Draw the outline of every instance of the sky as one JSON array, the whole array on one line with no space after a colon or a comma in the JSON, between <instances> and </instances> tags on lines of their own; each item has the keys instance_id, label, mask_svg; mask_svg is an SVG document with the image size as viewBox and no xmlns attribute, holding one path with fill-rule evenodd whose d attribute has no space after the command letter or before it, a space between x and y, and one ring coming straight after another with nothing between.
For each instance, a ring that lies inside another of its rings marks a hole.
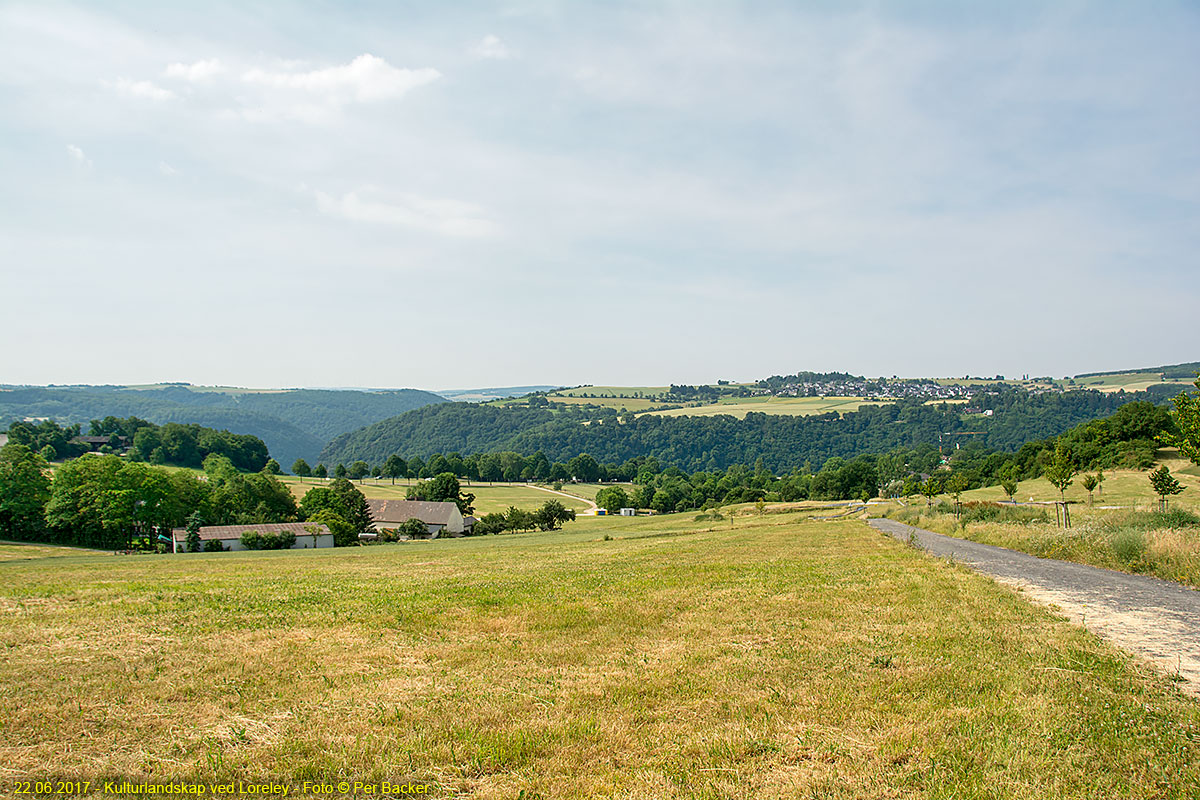
<instances>
[{"instance_id":1,"label":"sky","mask_svg":"<svg viewBox=\"0 0 1200 800\"><path fill-rule=\"evenodd\" d=\"M654 385L752 379L807 370L890 376L1064 375L1200 360L1200 5L1184 2L826 2L168 3L115 0L90 4L0 1L0 384L175 382L262 387L325 386L452 388L538 384Z\"/></svg>"}]
</instances>

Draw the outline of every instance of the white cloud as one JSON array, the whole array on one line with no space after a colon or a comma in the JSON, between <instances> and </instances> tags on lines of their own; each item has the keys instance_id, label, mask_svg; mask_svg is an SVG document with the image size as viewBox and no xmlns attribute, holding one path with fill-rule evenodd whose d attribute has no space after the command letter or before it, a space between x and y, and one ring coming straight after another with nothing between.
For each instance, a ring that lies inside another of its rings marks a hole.
<instances>
[{"instance_id":1,"label":"white cloud","mask_svg":"<svg viewBox=\"0 0 1200 800\"><path fill-rule=\"evenodd\" d=\"M435 68L410 69L393 67L383 59L370 54L362 54L347 64L304 72L272 71L256 68L248 71L241 76L244 82L275 88L293 89L326 96L332 101L354 100L360 102L369 102L400 96L415 88L428 84L442 76Z\"/></svg>"},{"instance_id":2,"label":"white cloud","mask_svg":"<svg viewBox=\"0 0 1200 800\"><path fill-rule=\"evenodd\" d=\"M158 86L152 82L143 80L137 81L119 77L116 81L106 84L120 93L130 96L160 102L172 99L176 96L172 91Z\"/></svg>"},{"instance_id":3,"label":"white cloud","mask_svg":"<svg viewBox=\"0 0 1200 800\"><path fill-rule=\"evenodd\" d=\"M385 200L366 199L353 191L336 198L319 191L313 191L318 209L323 214L353 221L424 230L452 237L471 238L493 235L499 231L499 225L483 217L483 210L475 205L458 201L424 197L412 194L392 194Z\"/></svg>"},{"instance_id":4,"label":"white cloud","mask_svg":"<svg viewBox=\"0 0 1200 800\"><path fill-rule=\"evenodd\" d=\"M158 170L160 174L166 177L172 177L178 174L178 170L166 162L161 160L158 165Z\"/></svg>"},{"instance_id":5,"label":"white cloud","mask_svg":"<svg viewBox=\"0 0 1200 800\"><path fill-rule=\"evenodd\" d=\"M212 59L201 60L188 64L178 62L169 64L163 73L167 77L185 80L191 82L201 82L212 78L225 71L225 66L216 58Z\"/></svg>"},{"instance_id":6,"label":"white cloud","mask_svg":"<svg viewBox=\"0 0 1200 800\"><path fill-rule=\"evenodd\" d=\"M82 149L77 146L69 143L66 147L69 157L76 163L89 169L92 165L92 161L87 157Z\"/></svg>"},{"instance_id":7,"label":"white cloud","mask_svg":"<svg viewBox=\"0 0 1200 800\"><path fill-rule=\"evenodd\" d=\"M514 53L499 37L491 34L486 36L474 47L472 51L478 58L503 60L513 57Z\"/></svg>"}]
</instances>

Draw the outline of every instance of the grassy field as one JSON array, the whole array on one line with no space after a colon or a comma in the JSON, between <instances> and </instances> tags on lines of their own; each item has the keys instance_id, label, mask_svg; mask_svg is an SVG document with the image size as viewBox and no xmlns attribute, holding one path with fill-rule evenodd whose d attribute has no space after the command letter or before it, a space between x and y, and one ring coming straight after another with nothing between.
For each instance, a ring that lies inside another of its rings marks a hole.
<instances>
[{"instance_id":1,"label":"grassy field","mask_svg":"<svg viewBox=\"0 0 1200 800\"><path fill-rule=\"evenodd\" d=\"M833 411L841 413L853 411L864 405L873 404L858 397L772 397L764 396L748 398L723 398L720 402L709 405L668 410L648 413L664 416L711 416L726 414L742 419L750 412L778 415L802 416L822 414Z\"/></svg>"},{"instance_id":2,"label":"grassy field","mask_svg":"<svg viewBox=\"0 0 1200 800\"><path fill-rule=\"evenodd\" d=\"M591 395L595 398L615 397L620 398L632 398L636 396L663 395L669 391L670 386L588 386L562 390L552 393L550 397L580 397L584 395Z\"/></svg>"},{"instance_id":3,"label":"grassy field","mask_svg":"<svg viewBox=\"0 0 1200 800\"><path fill-rule=\"evenodd\" d=\"M645 518L590 518L560 533L450 540L347 549L124 558L89 556L0 562L0 726L0 776L302 782L309 779L421 781L438 797L839 798L1194 798L1200 790L1200 704L1182 695L1169 680L983 577L922 555L856 521L808 522L793 514L742 518L712 530L687 515Z\"/></svg>"},{"instance_id":4,"label":"grassy field","mask_svg":"<svg viewBox=\"0 0 1200 800\"><path fill-rule=\"evenodd\" d=\"M1063 381L1055 381L1060 386L1066 388L1082 388L1093 389L1103 392L1113 392L1121 390L1129 392L1143 391L1151 386L1163 384L1177 386L1180 391L1188 390L1192 385L1194 379L1164 378L1160 372L1141 372L1139 373L1111 374L1075 378L1073 384Z\"/></svg>"},{"instance_id":5,"label":"grassy field","mask_svg":"<svg viewBox=\"0 0 1200 800\"><path fill-rule=\"evenodd\" d=\"M533 509L539 507L549 500L557 499L567 507L580 511L590 508L589 504L581 500L565 497L523 484L502 484L472 483L468 486L464 481L462 489L475 494L475 515L504 511L511 506L523 509ZM360 483L355 480L354 484L367 498L404 499L409 486L416 481L398 481L394 486L389 479L382 480L368 479ZM298 500L310 489L317 485L322 485L320 481L312 478L302 480L291 476L281 476L281 480L286 484Z\"/></svg>"},{"instance_id":6,"label":"grassy field","mask_svg":"<svg viewBox=\"0 0 1200 800\"><path fill-rule=\"evenodd\" d=\"M593 405L617 409L618 410L625 409L632 412L641 412L664 406L671 405L666 402L655 401L643 398L630 398L612 397L590 398L562 395L552 395L548 399L553 403L571 406Z\"/></svg>"},{"instance_id":7,"label":"grassy field","mask_svg":"<svg viewBox=\"0 0 1200 800\"><path fill-rule=\"evenodd\" d=\"M567 483L563 485L562 491L574 495L587 498L594 501L598 492L605 488L612 486L619 486L624 489L627 493L631 492L637 487L632 483L607 484Z\"/></svg>"},{"instance_id":8,"label":"grassy field","mask_svg":"<svg viewBox=\"0 0 1200 800\"><path fill-rule=\"evenodd\" d=\"M1093 503L1098 506L1109 505L1150 508L1156 504L1157 498L1149 484L1149 471L1127 470L1106 471L1104 484L1093 495ZM1184 488L1184 492L1170 500L1171 505L1200 510L1200 469L1178 456L1175 450L1166 450L1158 463L1167 465ZM1020 482L1015 499L1020 502L1037 501L1047 502L1059 500L1059 492L1044 477ZM999 485L970 491L963 493L963 500L982 500L999 501L1007 498ZM1067 500L1080 505L1088 502L1088 493L1081 486L1081 475L1076 477L1064 495Z\"/></svg>"}]
</instances>

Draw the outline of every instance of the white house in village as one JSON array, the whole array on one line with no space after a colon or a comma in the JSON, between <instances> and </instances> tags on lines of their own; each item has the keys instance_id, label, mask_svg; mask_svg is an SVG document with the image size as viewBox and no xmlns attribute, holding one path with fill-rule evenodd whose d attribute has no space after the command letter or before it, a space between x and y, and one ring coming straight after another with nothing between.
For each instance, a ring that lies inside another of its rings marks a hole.
<instances>
[{"instance_id":1,"label":"white house in village","mask_svg":"<svg viewBox=\"0 0 1200 800\"><path fill-rule=\"evenodd\" d=\"M461 536L469 534L475 519L469 517L464 518L457 505L452 502L436 502L390 499L373 499L367 498L375 530L392 529L409 520L416 519L424 523L431 537L435 538L443 533L452 536Z\"/></svg>"},{"instance_id":2,"label":"white house in village","mask_svg":"<svg viewBox=\"0 0 1200 800\"><path fill-rule=\"evenodd\" d=\"M247 549L241 544L241 535L250 532L265 534L292 533L297 539L291 549L321 548L334 546L334 537L328 527L322 523L302 522L246 525L220 526L205 526L200 528L198 532L201 542L201 551L209 541L216 540L220 541L224 550L235 551ZM177 527L173 532L176 552L187 552L187 529Z\"/></svg>"}]
</instances>

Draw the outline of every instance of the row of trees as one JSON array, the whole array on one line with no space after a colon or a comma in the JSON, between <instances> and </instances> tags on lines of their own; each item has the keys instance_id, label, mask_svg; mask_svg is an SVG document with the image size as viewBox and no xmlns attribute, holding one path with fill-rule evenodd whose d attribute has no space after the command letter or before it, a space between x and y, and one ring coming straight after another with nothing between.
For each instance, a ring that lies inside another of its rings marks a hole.
<instances>
[{"instance_id":1,"label":"row of trees","mask_svg":"<svg viewBox=\"0 0 1200 800\"><path fill-rule=\"evenodd\" d=\"M550 500L538 509L531 511L521 509L511 506L503 513L490 513L482 516L475 524L474 533L479 534L517 533L536 529L547 531L559 529L566 521L573 521L577 518L575 511L567 508L558 500Z\"/></svg>"},{"instance_id":2,"label":"row of trees","mask_svg":"<svg viewBox=\"0 0 1200 800\"><path fill-rule=\"evenodd\" d=\"M394 453L373 467L364 460L353 461L349 466L339 463L333 468L332 476L361 480L367 477L392 479L428 479L447 473L478 482L557 481L577 480L590 482L602 479L629 480L616 464L604 469L591 455L581 454L563 463L551 463L544 453L539 452L527 457L515 452L481 453L464 456L458 453L436 453L427 460L416 457L407 460ZM311 477L324 478L329 476L330 470L320 462L314 468L302 457L292 464L292 473L303 478Z\"/></svg>"},{"instance_id":3,"label":"row of trees","mask_svg":"<svg viewBox=\"0 0 1200 800\"><path fill-rule=\"evenodd\" d=\"M150 548L176 528L198 529L202 525L248 525L311 520L329 525L338 545L356 544L359 533L370 529L372 522L365 497L348 480L336 480L326 486L312 488L298 505L291 491L269 472L242 473L225 456L210 454L203 462L203 477L187 471L168 470L110 455L92 455L71 460L55 469L52 481L45 459L25 445L10 443L0 450L0 526L7 538L110 549Z\"/></svg>"}]
</instances>

